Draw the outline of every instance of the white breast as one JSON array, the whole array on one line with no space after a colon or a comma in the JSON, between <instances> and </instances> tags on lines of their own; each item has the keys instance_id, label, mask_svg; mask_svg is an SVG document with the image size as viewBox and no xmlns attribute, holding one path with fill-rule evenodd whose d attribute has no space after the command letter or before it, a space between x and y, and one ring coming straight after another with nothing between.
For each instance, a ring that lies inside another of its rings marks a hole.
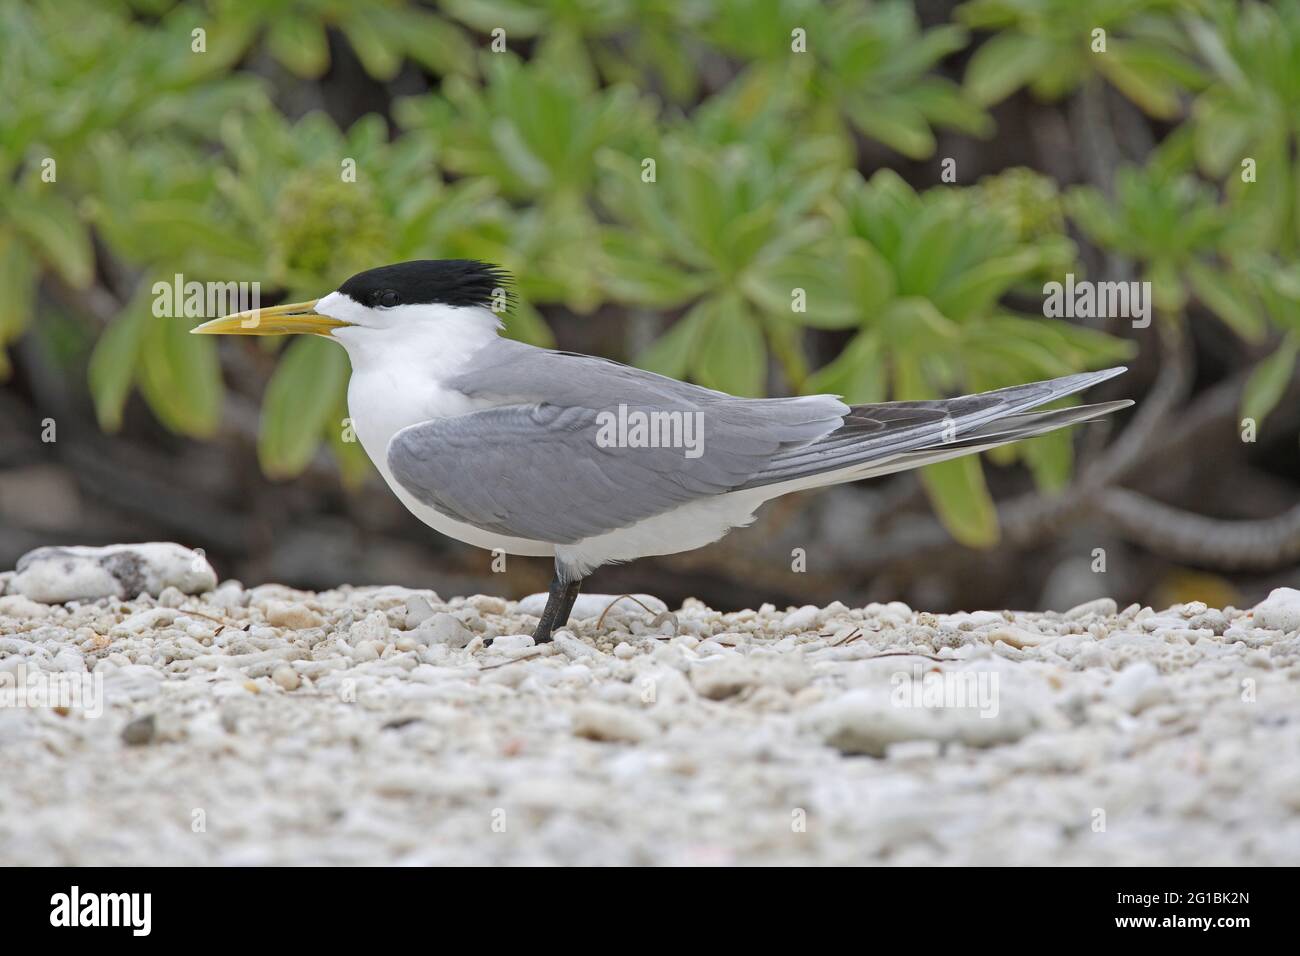
<instances>
[{"instance_id":1,"label":"white breast","mask_svg":"<svg viewBox=\"0 0 1300 956\"><path fill-rule=\"evenodd\" d=\"M358 440L393 492L414 515L438 532L478 547L522 555L553 555L555 549L549 544L492 533L450 518L421 503L395 480L387 465L387 448L394 435L405 427L427 421L467 414L490 404L476 401L445 385L477 351L497 336L495 315L485 310L429 306L406 306L384 313L391 323L384 327L350 327L336 330L333 337L347 349L353 368L348 390L349 413ZM404 310L418 310L420 314L402 314ZM329 304L322 298L316 311ZM345 311L336 307L329 314Z\"/></svg>"}]
</instances>

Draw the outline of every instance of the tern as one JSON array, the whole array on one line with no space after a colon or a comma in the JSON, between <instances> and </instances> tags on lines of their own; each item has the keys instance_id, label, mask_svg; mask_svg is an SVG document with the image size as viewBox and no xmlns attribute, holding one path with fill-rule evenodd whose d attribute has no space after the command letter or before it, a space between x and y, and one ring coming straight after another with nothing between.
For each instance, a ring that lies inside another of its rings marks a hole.
<instances>
[{"instance_id":1,"label":"tern","mask_svg":"<svg viewBox=\"0 0 1300 956\"><path fill-rule=\"evenodd\" d=\"M1048 410L1032 410L1125 372L1114 368L943 400L848 405L832 394L766 399L737 397L597 357L535 347L502 337L501 305L508 300L509 274L479 260L405 261L358 273L321 299L237 313L196 326L194 333L261 335L308 333L327 337L343 346L350 358L349 411L355 435L393 492L416 517L437 531L471 545L512 555L552 557L555 569L549 596L533 637L540 644L566 624L584 578L601 565L697 549L752 521L761 504L787 493L875 477L978 452L1108 414L1133 402L1117 401Z\"/></svg>"}]
</instances>

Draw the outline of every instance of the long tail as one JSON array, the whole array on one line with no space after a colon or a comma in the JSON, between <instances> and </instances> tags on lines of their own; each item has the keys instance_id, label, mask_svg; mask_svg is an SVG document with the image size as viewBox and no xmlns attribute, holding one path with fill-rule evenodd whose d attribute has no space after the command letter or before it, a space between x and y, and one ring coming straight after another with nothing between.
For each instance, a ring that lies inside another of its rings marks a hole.
<instances>
[{"instance_id":1,"label":"long tail","mask_svg":"<svg viewBox=\"0 0 1300 956\"><path fill-rule=\"evenodd\" d=\"M1120 375L1127 369L1118 367L944 400L853 405L841 427L815 442L780 454L748 487L793 483L803 487L883 475L973 453L1099 417L1133 404L1130 400L1035 412L1029 410Z\"/></svg>"}]
</instances>

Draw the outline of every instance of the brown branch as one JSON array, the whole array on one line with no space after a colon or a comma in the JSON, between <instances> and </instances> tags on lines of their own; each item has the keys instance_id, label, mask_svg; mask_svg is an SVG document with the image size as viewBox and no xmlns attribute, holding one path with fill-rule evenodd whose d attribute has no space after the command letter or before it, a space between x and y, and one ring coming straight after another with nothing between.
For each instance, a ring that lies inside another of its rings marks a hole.
<instances>
[{"instance_id":1,"label":"brown branch","mask_svg":"<svg viewBox=\"0 0 1300 956\"><path fill-rule=\"evenodd\" d=\"M1255 520L1227 520L1205 517L1162 503L1135 491L1116 488L1106 492L1099 501L1099 509L1109 525L1117 532L1154 552L1173 559L1224 570L1269 570L1289 565L1300 559L1300 504L1275 517Z\"/></svg>"}]
</instances>

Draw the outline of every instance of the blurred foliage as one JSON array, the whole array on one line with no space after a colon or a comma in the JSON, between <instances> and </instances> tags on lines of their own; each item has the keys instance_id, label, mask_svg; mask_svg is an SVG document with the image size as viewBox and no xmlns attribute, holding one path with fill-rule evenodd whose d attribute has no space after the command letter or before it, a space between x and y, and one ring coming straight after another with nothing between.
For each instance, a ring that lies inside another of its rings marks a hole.
<instances>
[{"instance_id":1,"label":"blurred foliage","mask_svg":"<svg viewBox=\"0 0 1300 956\"><path fill-rule=\"evenodd\" d=\"M971 0L959 7L958 18L973 29L998 31L972 55L966 77L967 88L978 103L993 104L1025 85L1041 99L1055 100L1073 92L1095 75L1105 79L1151 116L1174 120L1180 111L1180 92L1201 86L1204 73L1188 55L1189 40L1173 14L1194 5L1184 0L1104 0L1082 3L1072 0Z\"/></svg>"},{"instance_id":2,"label":"blurred foliage","mask_svg":"<svg viewBox=\"0 0 1300 956\"><path fill-rule=\"evenodd\" d=\"M1042 283L1082 269L1070 230L1109 253L1135 261L1154 286L1160 321L1177 322L1197 303L1264 355L1247 388L1245 411L1262 419L1286 390L1300 347L1300 1L1174 0L969 0L950 23L927 27L903 0L451 0L437 5L395 0L34 0L0 5L0 376L10 372L5 350L30 329L39 294L54 296L90 331L89 387L102 428L118 429L133 391L172 432L207 439L221 426L225 388L218 344L186 333L200 318L155 319L155 282L259 282L268 298L314 298L357 270L408 258L471 256L503 264L519 278L508 334L542 345L554 344L546 314L620 308L659 315L660 338L634 359L646 367L740 394L833 391L854 402L935 397L1102 367L1131 355L1130 344L1093 328L1041 316ZM973 184L915 189L890 169L858 171L867 140L914 160L934 156L937 133L990 137L989 107L1022 88L1049 100L1084 92L1106 81L1149 115L1176 125L1144 166L1121 169L1110 195L1015 168ZM291 478L327 447L352 485L369 469L358 445L341 440L347 370L343 351L317 339L289 342L266 386L257 452L267 475ZM977 457L929 467L924 483L948 529L972 546L995 541L998 524ZM368 114L343 130L322 111L318 81L344 53L355 59L386 115ZM1042 489L1060 489L1072 473L1070 436L1060 432L990 454L999 464L1021 459ZM951 58L974 45L962 85L946 78ZM820 366L813 344L841 340L840 354Z\"/></svg>"}]
</instances>

